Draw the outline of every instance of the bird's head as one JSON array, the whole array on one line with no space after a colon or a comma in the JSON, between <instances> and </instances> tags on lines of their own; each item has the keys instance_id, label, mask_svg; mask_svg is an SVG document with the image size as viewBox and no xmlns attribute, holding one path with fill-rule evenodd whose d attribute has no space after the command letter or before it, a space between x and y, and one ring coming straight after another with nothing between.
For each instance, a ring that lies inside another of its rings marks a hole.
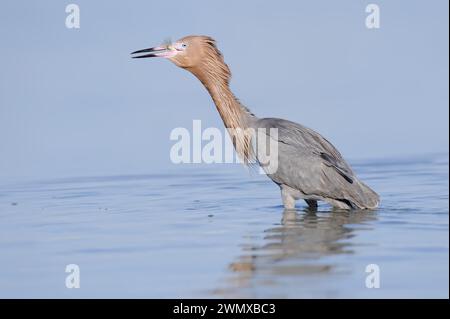
<instances>
[{"instance_id":1,"label":"bird's head","mask_svg":"<svg viewBox=\"0 0 450 319\"><path fill-rule=\"evenodd\" d=\"M224 62L222 54L216 47L215 40L207 36L200 36L191 35L182 38L172 43L166 43L159 46L136 51L131 53L134 58L143 58L158 57L168 59L178 66L188 70L200 78L200 77L204 76L205 71L213 71L213 70L227 82L230 76L230 72L227 65Z\"/></svg>"}]
</instances>

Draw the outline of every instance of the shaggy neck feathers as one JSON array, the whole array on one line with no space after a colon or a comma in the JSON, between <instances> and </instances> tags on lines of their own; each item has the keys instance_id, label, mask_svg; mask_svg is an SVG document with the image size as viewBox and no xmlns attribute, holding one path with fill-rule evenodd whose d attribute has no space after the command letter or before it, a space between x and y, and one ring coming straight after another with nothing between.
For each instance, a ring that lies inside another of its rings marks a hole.
<instances>
[{"instance_id":1,"label":"shaggy neck feathers","mask_svg":"<svg viewBox=\"0 0 450 319\"><path fill-rule=\"evenodd\" d=\"M231 91L229 87L229 82L231 77L231 73L220 52L216 47L214 41L207 39L205 42L204 55L200 64L194 67L186 68L198 78L208 91L224 123L230 134L237 153L246 164L252 159L253 153L251 142L252 137L249 128L249 119L254 116L246 107L241 104Z\"/></svg>"}]
</instances>

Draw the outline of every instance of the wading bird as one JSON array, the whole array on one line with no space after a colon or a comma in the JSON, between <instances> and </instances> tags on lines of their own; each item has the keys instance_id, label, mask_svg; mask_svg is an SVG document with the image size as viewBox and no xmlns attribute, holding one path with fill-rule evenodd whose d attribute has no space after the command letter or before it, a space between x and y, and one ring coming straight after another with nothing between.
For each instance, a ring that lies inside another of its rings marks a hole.
<instances>
[{"instance_id":1,"label":"wading bird","mask_svg":"<svg viewBox=\"0 0 450 319\"><path fill-rule=\"evenodd\" d=\"M317 201L324 201L339 209L375 209L379 203L379 196L371 189L357 178L355 174L339 152L331 143L315 131L296 123L286 120L274 118L258 118L247 108L241 104L231 91L229 85L231 73L213 39L207 36L187 36L173 43L132 52L134 58L141 58L160 57L168 59L178 66L187 70L197 77L209 92L224 123L225 127L239 133L232 137L237 154L247 163L252 159L253 149L252 135L248 133L247 128L259 129L263 128L268 130L274 127L277 131L276 139L278 150L278 162L276 171L266 174L280 187L283 204L286 209L295 209L295 200L304 199L310 208L317 208Z\"/></svg>"}]
</instances>

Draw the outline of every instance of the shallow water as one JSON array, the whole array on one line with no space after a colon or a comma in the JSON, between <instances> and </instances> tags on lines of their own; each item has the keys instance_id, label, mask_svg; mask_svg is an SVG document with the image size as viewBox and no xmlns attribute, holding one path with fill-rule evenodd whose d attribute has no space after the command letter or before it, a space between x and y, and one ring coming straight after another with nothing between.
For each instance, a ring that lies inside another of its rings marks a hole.
<instances>
[{"instance_id":1,"label":"shallow water","mask_svg":"<svg viewBox=\"0 0 450 319\"><path fill-rule=\"evenodd\" d=\"M357 174L382 196L381 208L372 212L333 212L325 205L320 207L318 212L309 212L300 201L297 212L283 212L277 187L265 177L249 173L240 166L192 166L175 169L166 174L72 178L0 185L0 297L58 297L67 298L90 297L115 297L164 298L177 297L336 298L449 297L449 171L448 154L425 157L357 162L352 163ZM67 289L65 266L76 263L80 268L80 289ZM369 263L379 265L380 288L366 288L366 267Z\"/></svg>"}]
</instances>

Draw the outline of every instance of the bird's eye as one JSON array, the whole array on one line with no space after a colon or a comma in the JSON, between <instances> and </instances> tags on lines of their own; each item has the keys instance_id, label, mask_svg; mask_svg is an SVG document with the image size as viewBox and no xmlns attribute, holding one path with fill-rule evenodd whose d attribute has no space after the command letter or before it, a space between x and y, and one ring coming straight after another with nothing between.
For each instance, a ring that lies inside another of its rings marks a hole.
<instances>
[{"instance_id":1,"label":"bird's eye","mask_svg":"<svg viewBox=\"0 0 450 319\"><path fill-rule=\"evenodd\" d=\"M183 43L178 43L180 42L176 43L175 48L179 51L183 51L187 48L187 44Z\"/></svg>"}]
</instances>

